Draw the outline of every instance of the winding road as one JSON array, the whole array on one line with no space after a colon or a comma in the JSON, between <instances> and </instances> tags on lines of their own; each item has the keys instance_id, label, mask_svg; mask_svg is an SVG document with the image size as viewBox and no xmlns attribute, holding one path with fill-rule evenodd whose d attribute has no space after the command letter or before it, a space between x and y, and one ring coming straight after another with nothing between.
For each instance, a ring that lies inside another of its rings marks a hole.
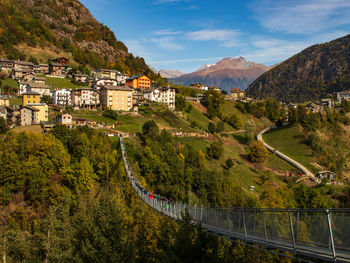
<instances>
[{"instance_id":1,"label":"winding road","mask_svg":"<svg viewBox=\"0 0 350 263\"><path fill-rule=\"evenodd\" d=\"M269 145L265 143L265 142L262 137L263 134L272 129L276 127L270 126L272 127L268 127L260 131L258 135L257 134L257 139L262 142L267 149L282 159L286 161L294 166L304 174L308 176L311 180L319 184L321 183L321 180L315 177L315 175L309 170L304 166L295 160L287 156Z\"/></svg>"}]
</instances>

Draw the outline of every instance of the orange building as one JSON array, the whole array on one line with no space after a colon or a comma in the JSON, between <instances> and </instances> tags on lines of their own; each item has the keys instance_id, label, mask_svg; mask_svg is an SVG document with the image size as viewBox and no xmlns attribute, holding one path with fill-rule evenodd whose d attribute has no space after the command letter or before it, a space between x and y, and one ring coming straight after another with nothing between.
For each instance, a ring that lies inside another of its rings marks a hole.
<instances>
[{"instance_id":1,"label":"orange building","mask_svg":"<svg viewBox=\"0 0 350 263\"><path fill-rule=\"evenodd\" d=\"M131 77L127 79L126 80L126 86L133 87L131 88L138 89L150 89L151 87L151 79L145 75L141 75L137 76Z\"/></svg>"}]
</instances>

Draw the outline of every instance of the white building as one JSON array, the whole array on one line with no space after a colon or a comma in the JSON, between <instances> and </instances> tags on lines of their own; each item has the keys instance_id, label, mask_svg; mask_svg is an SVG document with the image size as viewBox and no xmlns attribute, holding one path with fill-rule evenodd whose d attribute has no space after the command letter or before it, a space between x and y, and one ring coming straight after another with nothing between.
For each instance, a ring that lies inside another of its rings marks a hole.
<instances>
[{"instance_id":1,"label":"white building","mask_svg":"<svg viewBox=\"0 0 350 263\"><path fill-rule=\"evenodd\" d=\"M77 89L72 91L72 105L77 108L85 108L96 109L96 108L100 103L99 92L93 89L87 88L80 88L82 89Z\"/></svg>"},{"instance_id":2,"label":"white building","mask_svg":"<svg viewBox=\"0 0 350 263\"><path fill-rule=\"evenodd\" d=\"M31 83L27 84L26 90L29 91L36 92L40 94L42 96L46 95L47 96L51 96L51 92L49 86L45 84L40 84L33 82L29 82Z\"/></svg>"},{"instance_id":3,"label":"white building","mask_svg":"<svg viewBox=\"0 0 350 263\"><path fill-rule=\"evenodd\" d=\"M166 105L170 108L168 109L174 110L175 108L175 89L170 87L161 87L163 88L153 89L155 90L144 91L144 98L148 100L161 103Z\"/></svg>"},{"instance_id":4,"label":"white building","mask_svg":"<svg viewBox=\"0 0 350 263\"><path fill-rule=\"evenodd\" d=\"M68 125L68 126L73 124L72 120L72 116L69 114L60 114L56 116L56 122L62 125Z\"/></svg>"},{"instance_id":5,"label":"white building","mask_svg":"<svg viewBox=\"0 0 350 263\"><path fill-rule=\"evenodd\" d=\"M342 91L344 92L339 92L335 93L337 94L337 99L338 101L342 101L343 99L348 100L350 100L350 91Z\"/></svg>"},{"instance_id":6,"label":"white building","mask_svg":"<svg viewBox=\"0 0 350 263\"><path fill-rule=\"evenodd\" d=\"M119 82L115 79L105 78L104 78L94 81L93 86L95 89L100 90L102 87L107 86L119 86L118 83Z\"/></svg>"},{"instance_id":7,"label":"white building","mask_svg":"<svg viewBox=\"0 0 350 263\"><path fill-rule=\"evenodd\" d=\"M72 104L72 100L71 91L70 89L58 89L60 90L56 90L52 91L53 104L63 106L70 105Z\"/></svg>"}]
</instances>

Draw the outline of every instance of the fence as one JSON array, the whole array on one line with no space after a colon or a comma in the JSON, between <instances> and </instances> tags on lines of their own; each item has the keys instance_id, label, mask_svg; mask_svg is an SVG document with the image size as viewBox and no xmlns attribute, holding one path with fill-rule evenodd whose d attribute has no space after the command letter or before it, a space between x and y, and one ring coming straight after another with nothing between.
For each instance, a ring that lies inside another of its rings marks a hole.
<instances>
[{"instance_id":1,"label":"fence","mask_svg":"<svg viewBox=\"0 0 350 263\"><path fill-rule=\"evenodd\" d=\"M150 195L147 191L137 180L134 176L128 160L123 139L121 136L120 141L125 168L127 174L132 186L141 199L153 209L162 214L176 220L181 220L187 212L194 224L199 224L209 232L232 239L239 239L249 243L263 245L269 248L278 249L291 252L296 256L301 255L324 260L336 262L350 262L350 209L280 209L246 208L214 208L199 206L176 203L156 196Z\"/></svg>"}]
</instances>

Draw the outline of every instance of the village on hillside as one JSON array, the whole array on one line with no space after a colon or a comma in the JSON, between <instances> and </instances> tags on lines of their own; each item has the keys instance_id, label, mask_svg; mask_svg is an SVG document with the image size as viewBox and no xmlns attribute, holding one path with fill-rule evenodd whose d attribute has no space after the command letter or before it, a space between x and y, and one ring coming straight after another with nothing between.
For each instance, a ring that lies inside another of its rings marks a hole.
<instances>
[{"instance_id":1,"label":"village on hillside","mask_svg":"<svg viewBox=\"0 0 350 263\"><path fill-rule=\"evenodd\" d=\"M49 64L40 64L36 65L32 62L24 61L0 60L0 78L16 81L17 89L3 84L0 94L0 116L7 120L10 127L19 126L28 126L41 124L46 129L52 128L55 123L66 125L70 127L79 126L88 124L87 119L75 118L63 111L68 108L75 110L88 110L107 109L127 113L137 114L139 107L150 102L157 102L165 105L174 112L177 89L171 86L163 87L156 87L150 78L146 75L128 76L116 70L106 69L98 69L92 70L90 75L77 73L72 73L72 69L69 65L69 61L65 56L51 60ZM230 95L216 87L209 87L200 83L194 83L188 87L197 91L195 97L186 96L185 101L194 101L203 103L205 99L204 93L209 90L216 91L225 95L225 100L250 102L255 100L246 96L246 92L238 88L231 88ZM324 111L324 107L335 108L343 99L350 100L350 91L336 93L334 98L324 98L319 101L311 102L305 105L307 110L314 113ZM74 88L69 85L58 88L46 82L51 79L62 79L68 81ZM54 123L49 122L49 111L58 109L61 113L55 116ZM10 102L13 97L21 98L19 103L15 105ZM285 108L292 107L296 108L298 104L283 104Z\"/></svg>"},{"instance_id":2,"label":"village on hillside","mask_svg":"<svg viewBox=\"0 0 350 263\"><path fill-rule=\"evenodd\" d=\"M129 76L125 75L116 70L104 69L92 70L91 76L84 74L72 74L72 68L68 66L69 60L63 57L51 60L51 64L42 64L36 65L30 62L24 61L20 61L0 60L0 68L2 79L14 79L19 87L13 92L5 91L5 88L10 89L3 84L0 100L0 115L13 126L19 125L24 126L48 123L48 119L50 106L54 106L63 109L69 107L75 110L82 109L96 110L97 109L108 109L116 111L133 112L137 112L139 106L144 104L146 100L165 104L171 110L175 110L175 89L171 87L153 87L151 79L147 75ZM69 79L74 86L74 89L69 87L55 88L46 83L48 78L53 79ZM73 121L71 117L58 115L56 121L59 123L71 126L79 125L82 120ZM21 105L11 105L10 101L12 97L21 97Z\"/></svg>"}]
</instances>

